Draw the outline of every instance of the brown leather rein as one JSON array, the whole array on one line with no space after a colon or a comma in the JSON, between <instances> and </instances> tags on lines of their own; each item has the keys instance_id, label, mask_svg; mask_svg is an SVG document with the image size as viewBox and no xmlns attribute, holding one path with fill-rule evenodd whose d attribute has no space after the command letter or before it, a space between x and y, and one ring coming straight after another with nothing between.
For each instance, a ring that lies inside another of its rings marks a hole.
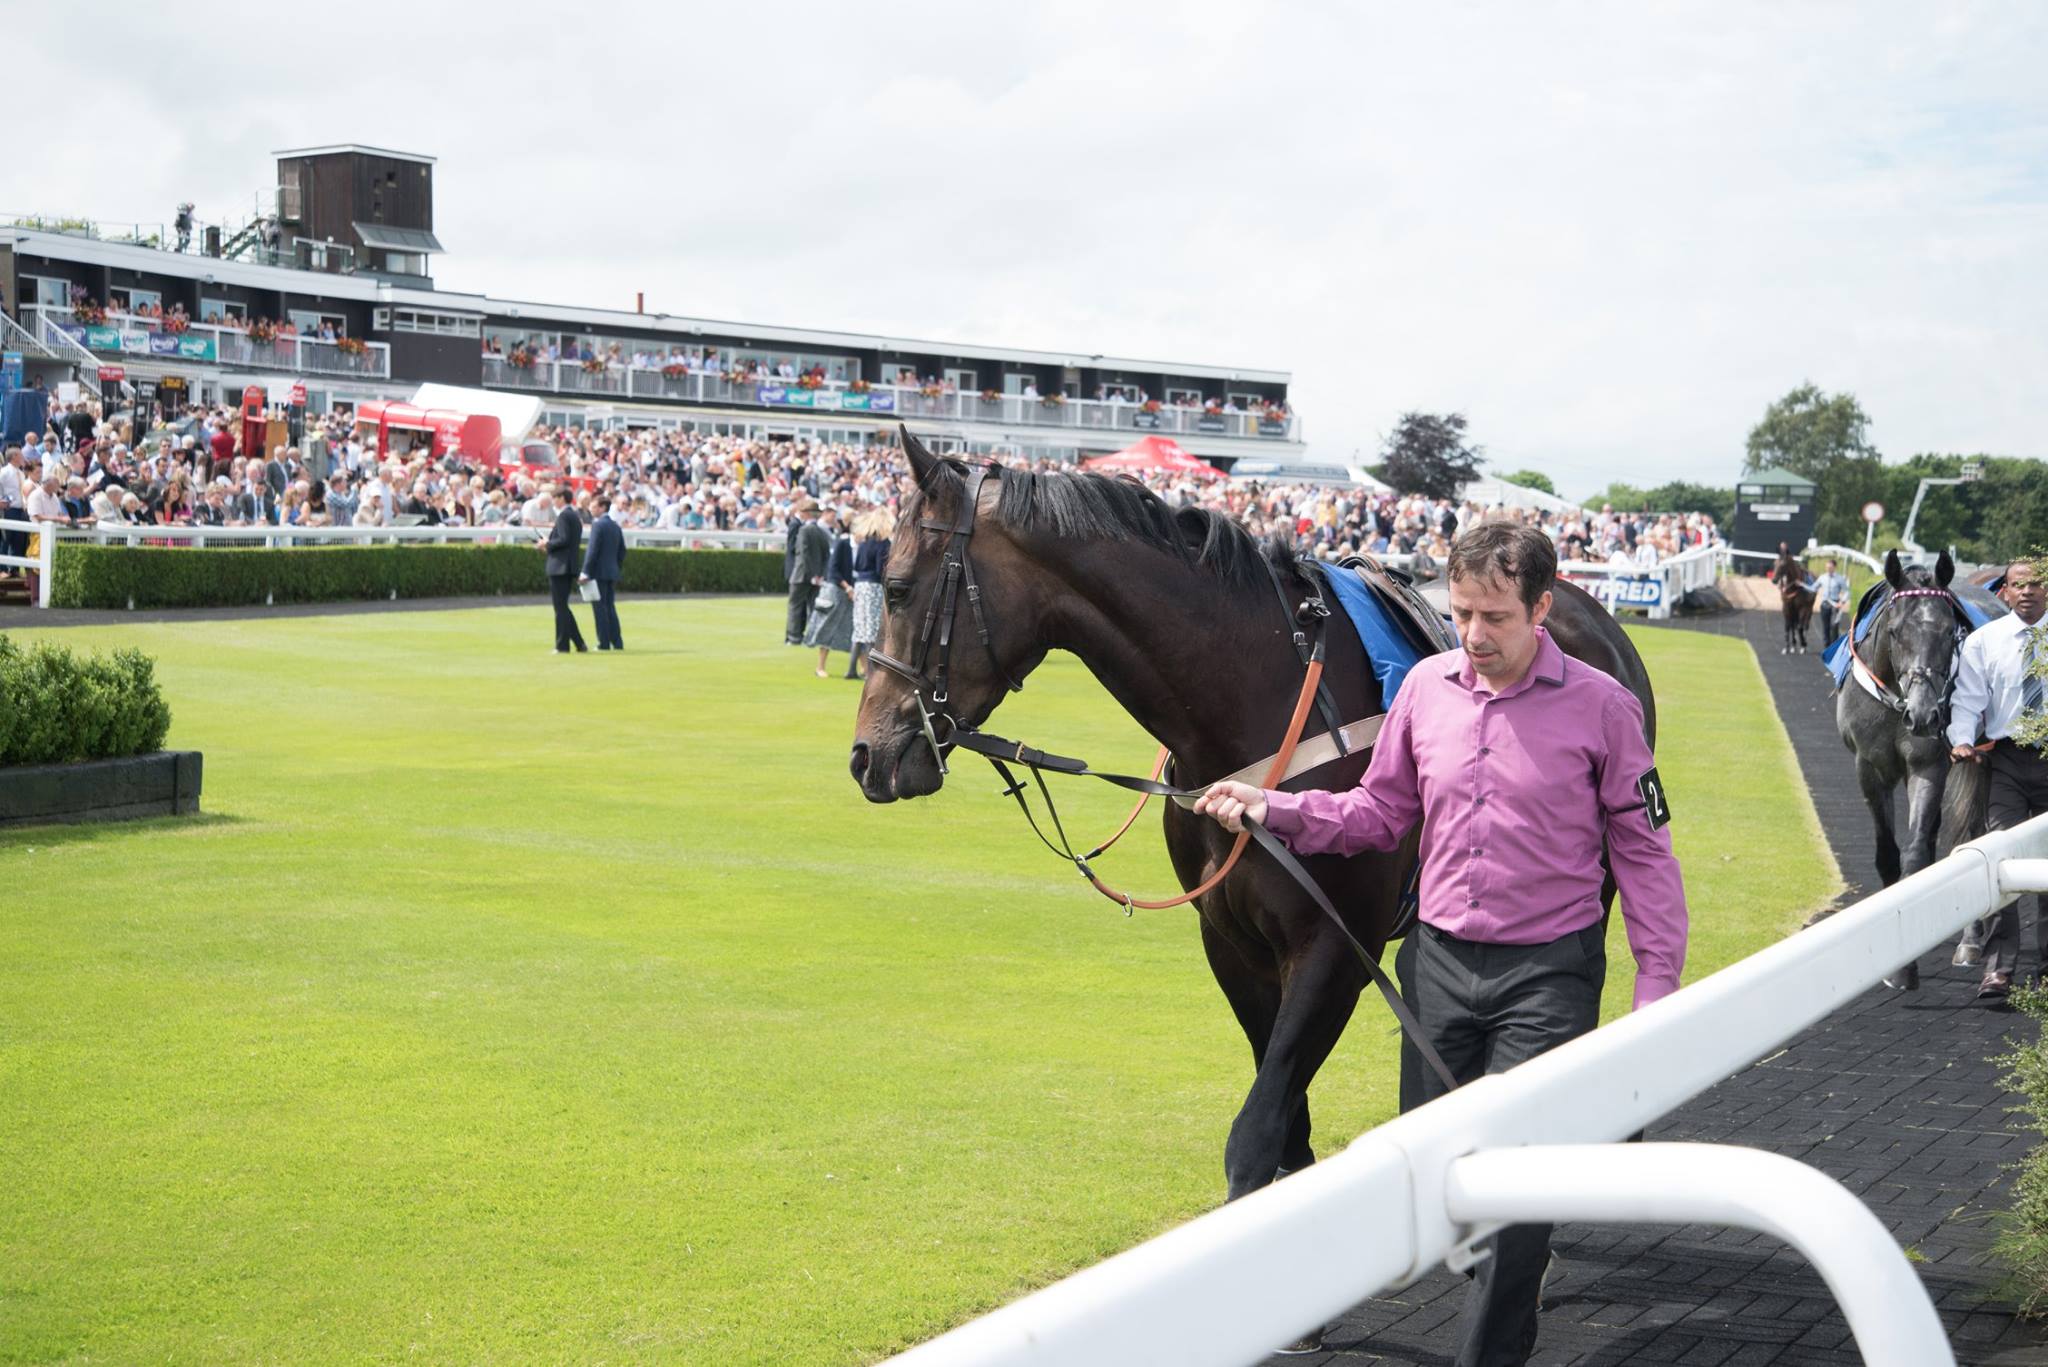
<instances>
[{"instance_id":1,"label":"brown leather rein","mask_svg":"<svg viewBox=\"0 0 2048 1367\"><path fill-rule=\"evenodd\" d=\"M922 733L943 776L947 772L946 749L961 747L990 761L1041 843L1074 866L1095 889L1130 913L1181 906L1214 889L1231 873L1253 839L1300 886L1352 948L1420 1056L1449 1089L1458 1085L1378 961L1352 933L1316 880L1282 842L1258 823L1246 821L1220 868L1196 888L1171 899L1140 900L1105 883L1089 864L1131 828L1150 795L1191 800L1207 788L1181 788L1162 780L1170 755L1163 746L1151 778L1094 771L1082 760L1048 753L971 726L949 710L952 634L963 589L976 632L994 673L1012 692L1022 690L996 657L980 592L967 553L981 488L994 466L980 462L968 468L958 521L919 520L920 529L945 532L939 579L933 586L912 660L904 663L871 646L869 661L906 679L919 710ZM1268 765L1261 786L1270 788L1287 778L1312 706L1320 705L1327 723L1332 759L1349 754L1352 728L1341 725L1323 683L1324 625L1331 613L1313 572L1309 574L1310 596L1295 605L1277 571L1266 565L1304 669L1304 678L1280 749ZM1043 771L1095 778L1141 793L1141 800L1114 836L1085 854L1077 854L1066 836ZM1026 768L1038 789L1059 844L1047 837L1025 796L1025 783L1011 771L1011 763Z\"/></svg>"}]
</instances>

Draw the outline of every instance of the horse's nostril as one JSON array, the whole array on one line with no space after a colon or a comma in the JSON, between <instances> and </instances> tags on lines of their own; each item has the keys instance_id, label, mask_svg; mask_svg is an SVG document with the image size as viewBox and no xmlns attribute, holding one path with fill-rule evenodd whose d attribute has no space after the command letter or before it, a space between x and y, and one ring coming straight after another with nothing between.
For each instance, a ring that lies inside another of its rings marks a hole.
<instances>
[{"instance_id":1,"label":"horse's nostril","mask_svg":"<svg viewBox=\"0 0 2048 1367\"><path fill-rule=\"evenodd\" d=\"M870 748L866 743L857 742L852 747L850 759L850 770L853 777L858 781L862 780L869 766L871 757Z\"/></svg>"}]
</instances>

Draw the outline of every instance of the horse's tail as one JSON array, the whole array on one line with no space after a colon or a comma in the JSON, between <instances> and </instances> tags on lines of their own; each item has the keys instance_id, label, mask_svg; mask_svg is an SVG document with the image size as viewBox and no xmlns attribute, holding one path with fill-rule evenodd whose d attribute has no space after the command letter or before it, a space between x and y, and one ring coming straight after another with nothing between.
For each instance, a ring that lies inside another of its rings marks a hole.
<instances>
[{"instance_id":1,"label":"horse's tail","mask_svg":"<svg viewBox=\"0 0 2048 1367\"><path fill-rule=\"evenodd\" d=\"M1988 773L1986 764L1981 761L1951 764L1942 799L1941 821L1937 839L1937 850L1945 852L1984 833L1988 822Z\"/></svg>"}]
</instances>

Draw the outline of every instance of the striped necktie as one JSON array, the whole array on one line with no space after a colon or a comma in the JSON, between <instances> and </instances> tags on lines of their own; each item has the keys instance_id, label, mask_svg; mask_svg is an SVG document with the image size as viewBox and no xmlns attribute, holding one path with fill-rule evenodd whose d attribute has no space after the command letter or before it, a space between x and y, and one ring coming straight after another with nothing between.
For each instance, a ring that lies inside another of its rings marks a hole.
<instances>
[{"instance_id":1,"label":"striped necktie","mask_svg":"<svg viewBox=\"0 0 2048 1367\"><path fill-rule=\"evenodd\" d=\"M2041 713L2044 694L2044 681L2038 671L2040 639L2043 627L2037 626L2023 630L2024 645L2022 653L2021 716Z\"/></svg>"}]
</instances>

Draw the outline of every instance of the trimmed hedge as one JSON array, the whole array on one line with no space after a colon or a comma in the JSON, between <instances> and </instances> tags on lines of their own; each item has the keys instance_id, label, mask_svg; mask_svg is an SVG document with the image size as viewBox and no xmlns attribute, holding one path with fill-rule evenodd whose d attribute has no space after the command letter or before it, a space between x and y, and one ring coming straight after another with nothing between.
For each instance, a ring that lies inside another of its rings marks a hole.
<instances>
[{"instance_id":1,"label":"trimmed hedge","mask_svg":"<svg viewBox=\"0 0 2048 1367\"><path fill-rule=\"evenodd\" d=\"M0 635L0 765L40 765L131 756L160 750L169 728L170 711L155 680L152 659L138 651L127 649L81 658L65 647L41 642L24 651Z\"/></svg>"},{"instance_id":2,"label":"trimmed hedge","mask_svg":"<svg viewBox=\"0 0 2048 1367\"><path fill-rule=\"evenodd\" d=\"M167 608L546 593L548 587L543 556L530 544L488 546L419 544L258 549L219 547L124 547L59 542L55 549L50 592L53 608ZM620 589L637 593L784 593L783 556L772 551L635 549L628 554Z\"/></svg>"}]
</instances>

